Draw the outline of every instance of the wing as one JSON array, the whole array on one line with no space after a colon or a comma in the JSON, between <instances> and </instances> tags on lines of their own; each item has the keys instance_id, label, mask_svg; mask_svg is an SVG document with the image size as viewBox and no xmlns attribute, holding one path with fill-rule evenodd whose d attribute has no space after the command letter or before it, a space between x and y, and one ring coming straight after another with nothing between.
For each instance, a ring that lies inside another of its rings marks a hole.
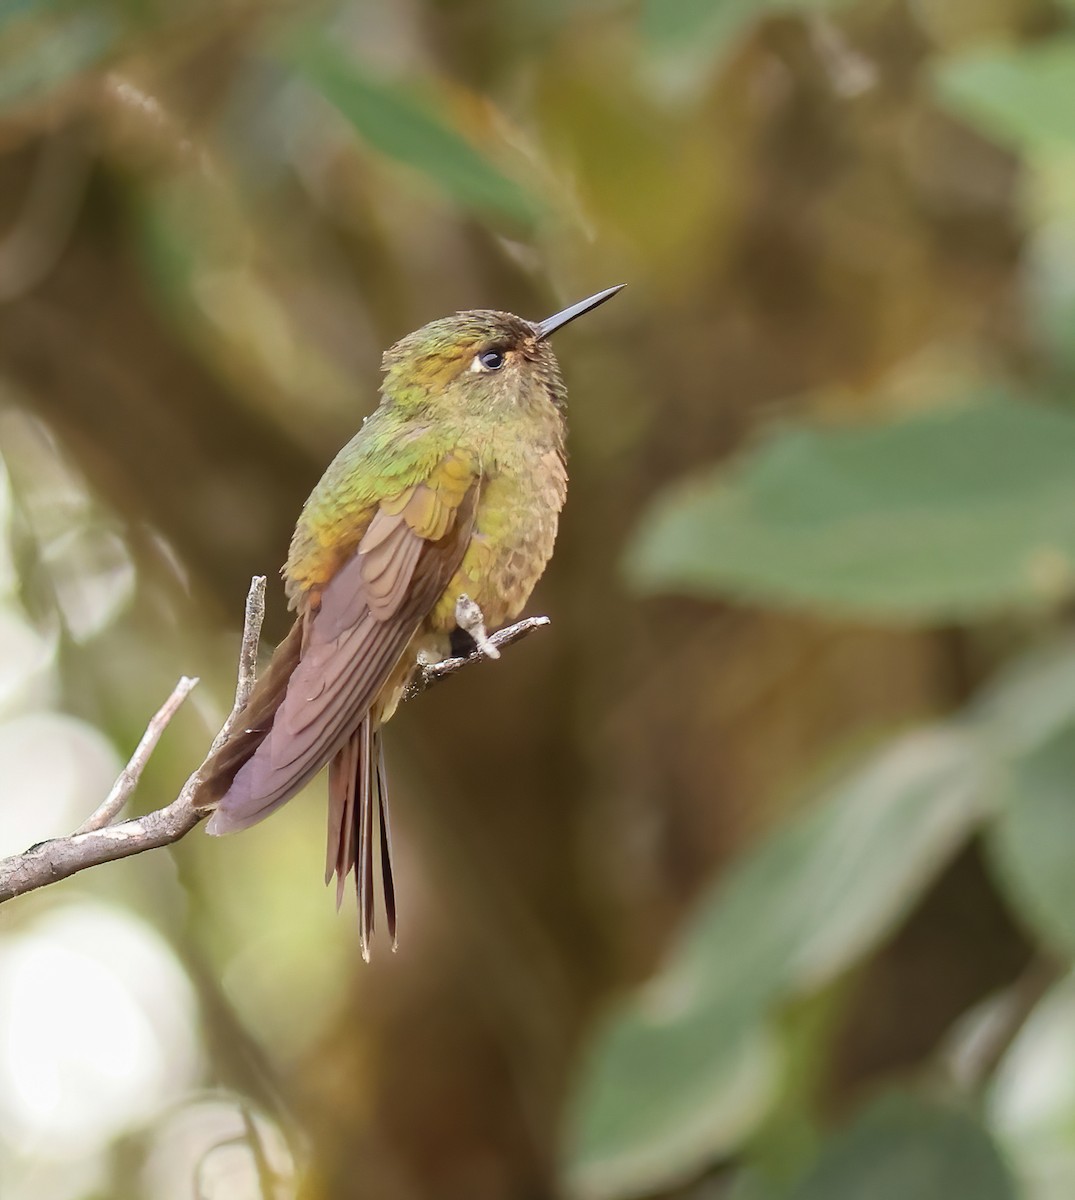
<instances>
[{"instance_id":1,"label":"wing","mask_svg":"<svg viewBox=\"0 0 1075 1200\"><path fill-rule=\"evenodd\" d=\"M259 726L240 728L231 747L226 743L207 774L233 777L220 799L209 827L211 833L231 832L256 823L300 790L343 747L377 697L422 622L457 571L470 538L480 483L478 467L469 457L454 452L444 457L426 479L380 502L357 547L322 588L307 594L301 606L301 648L283 688L277 683L275 704L253 695L248 710L261 718ZM266 728L267 707L273 710Z\"/></svg>"}]
</instances>

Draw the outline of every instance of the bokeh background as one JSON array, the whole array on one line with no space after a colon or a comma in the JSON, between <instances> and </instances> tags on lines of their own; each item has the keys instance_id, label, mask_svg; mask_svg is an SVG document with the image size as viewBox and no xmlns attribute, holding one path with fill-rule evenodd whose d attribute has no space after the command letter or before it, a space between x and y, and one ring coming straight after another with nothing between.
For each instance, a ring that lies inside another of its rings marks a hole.
<instances>
[{"instance_id":1,"label":"bokeh background","mask_svg":"<svg viewBox=\"0 0 1075 1200\"><path fill-rule=\"evenodd\" d=\"M402 945L360 963L355 916L322 889L323 784L240 838L186 840L13 901L0 911L0 1194L4 1200L862 1200L1069 1200L1075 1193L1075 395L1075 5L1069 0L406 0L322 5L244 0L3 0L0 20L0 853L73 829L96 804L180 673L202 678L147 770L135 811L170 801L227 711L248 578L277 569L304 495L375 402L381 349L425 320L466 307L502 307L536 319L614 282L628 290L556 339L570 393L572 491L555 559L530 606L553 626L407 706L389 732ZM269 642L287 628L282 594L270 577Z\"/></svg>"}]
</instances>

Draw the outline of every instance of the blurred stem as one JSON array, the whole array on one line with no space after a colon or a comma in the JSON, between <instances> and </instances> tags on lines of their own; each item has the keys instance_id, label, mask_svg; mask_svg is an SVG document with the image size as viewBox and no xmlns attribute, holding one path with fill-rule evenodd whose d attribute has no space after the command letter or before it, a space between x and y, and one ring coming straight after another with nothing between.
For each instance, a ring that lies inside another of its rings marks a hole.
<instances>
[{"instance_id":1,"label":"blurred stem","mask_svg":"<svg viewBox=\"0 0 1075 1200\"><path fill-rule=\"evenodd\" d=\"M264 1200L273 1200L276 1193L275 1182L275 1174L270 1166L258 1128L247 1106L240 1105L240 1112L246 1132L248 1142L255 1165L261 1194Z\"/></svg>"},{"instance_id":2,"label":"blurred stem","mask_svg":"<svg viewBox=\"0 0 1075 1200\"><path fill-rule=\"evenodd\" d=\"M81 129L69 127L45 139L40 143L18 217L0 241L0 302L8 302L30 291L46 277L62 255L71 235L85 194L92 162Z\"/></svg>"},{"instance_id":3,"label":"blurred stem","mask_svg":"<svg viewBox=\"0 0 1075 1200\"><path fill-rule=\"evenodd\" d=\"M958 1085L967 1095L977 1095L991 1082L997 1070L1042 999L1065 972L1054 958L1040 955L1033 959L1004 995L995 1019L982 1030L972 1046L968 1048L959 1072Z\"/></svg>"}]
</instances>

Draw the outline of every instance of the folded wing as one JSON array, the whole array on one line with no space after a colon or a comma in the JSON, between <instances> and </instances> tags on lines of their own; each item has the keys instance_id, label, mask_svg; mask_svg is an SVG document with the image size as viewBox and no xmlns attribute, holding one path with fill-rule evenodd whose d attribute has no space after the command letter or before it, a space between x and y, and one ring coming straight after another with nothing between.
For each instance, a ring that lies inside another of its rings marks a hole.
<instances>
[{"instance_id":1,"label":"folded wing","mask_svg":"<svg viewBox=\"0 0 1075 1200\"><path fill-rule=\"evenodd\" d=\"M264 818L295 794L346 745L364 718L426 616L434 606L460 564L471 534L480 482L474 470L462 469L459 455L453 454L425 481L406 488L380 503L355 551L321 590L307 601L296 626L266 674L237 723L237 730L209 765L196 804L217 808L209 824L210 833L224 833L245 828Z\"/></svg>"}]
</instances>

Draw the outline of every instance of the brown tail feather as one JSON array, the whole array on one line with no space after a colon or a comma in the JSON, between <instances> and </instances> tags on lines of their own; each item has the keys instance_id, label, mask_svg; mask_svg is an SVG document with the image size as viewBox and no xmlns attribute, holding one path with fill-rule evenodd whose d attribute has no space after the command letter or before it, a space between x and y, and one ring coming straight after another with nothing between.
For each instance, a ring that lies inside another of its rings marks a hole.
<instances>
[{"instance_id":1,"label":"brown tail feather","mask_svg":"<svg viewBox=\"0 0 1075 1200\"><path fill-rule=\"evenodd\" d=\"M300 659L303 639L303 624L300 618L294 624L286 637L278 646L268 667L258 680L246 705L237 718L231 735L207 763L192 802L197 809L213 808L228 791L237 772L250 758L268 734L275 714L286 693L288 682Z\"/></svg>"},{"instance_id":2,"label":"brown tail feather","mask_svg":"<svg viewBox=\"0 0 1075 1200\"><path fill-rule=\"evenodd\" d=\"M395 951L396 945L396 902L392 858L391 837L388 810L388 791L381 731L378 727L373 733L376 786L380 827L380 853L387 928Z\"/></svg>"},{"instance_id":3,"label":"brown tail feather","mask_svg":"<svg viewBox=\"0 0 1075 1200\"><path fill-rule=\"evenodd\" d=\"M329 808L326 883L334 873L337 878L337 907L341 903L346 875L354 868L359 915L361 951L367 960L374 927L374 853L375 821L378 827L380 864L387 926L395 947L396 927L396 907L388 813L388 796L380 728L368 714L352 736L331 762L329 780Z\"/></svg>"},{"instance_id":4,"label":"brown tail feather","mask_svg":"<svg viewBox=\"0 0 1075 1200\"><path fill-rule=\"evenodd\" d=\"M368 713L329 763L328 835L326 861L326 883L337 876L337 907L341 906L347 874L354 868L359 907L361 950L367 960L374 923L374 823L379 825L379 853L388 932L396 944L396 907L388 810L388 795L380 728ZM303 627L300 618L276 650L268 668L259 679L248 702L237 719L232 734L207 763L193 801L198 809L214 808L230 788L236 775L266 738L302 651Z\"/></svg>"},{"instance_id":5,"label":"brown tail feather","mask_svg":"<svg viewBox=\"0 0 1075 1200\"><path fill-rule=\"evenodd\" d=\"M374 923L373 861L372 849L373 837L373 791L371 773L374 768L372 759L370 733L371 719L368 713L360 724L356 737L359 741L358 790L359 798L359 811L357 815L361 823L358 834L358 856L355 873L360 923L360 946L363 958L368 961L370 941Z\"/></svg>"},{"instance_id":6,"label":"brown tail feather","mask_svg":"<svg viewBox=\"0 0 1075 1200\"><path fill-rule=\"evenodd\" d=\"M334 873L337 878L337 911L341 907L346 877L354 865L356 852L356 833L354 817L358 761L358 738L353 736L331 761L329 768L329 785L328 829L325 883L329 883Z\"/></svg>"}]
</instances>

